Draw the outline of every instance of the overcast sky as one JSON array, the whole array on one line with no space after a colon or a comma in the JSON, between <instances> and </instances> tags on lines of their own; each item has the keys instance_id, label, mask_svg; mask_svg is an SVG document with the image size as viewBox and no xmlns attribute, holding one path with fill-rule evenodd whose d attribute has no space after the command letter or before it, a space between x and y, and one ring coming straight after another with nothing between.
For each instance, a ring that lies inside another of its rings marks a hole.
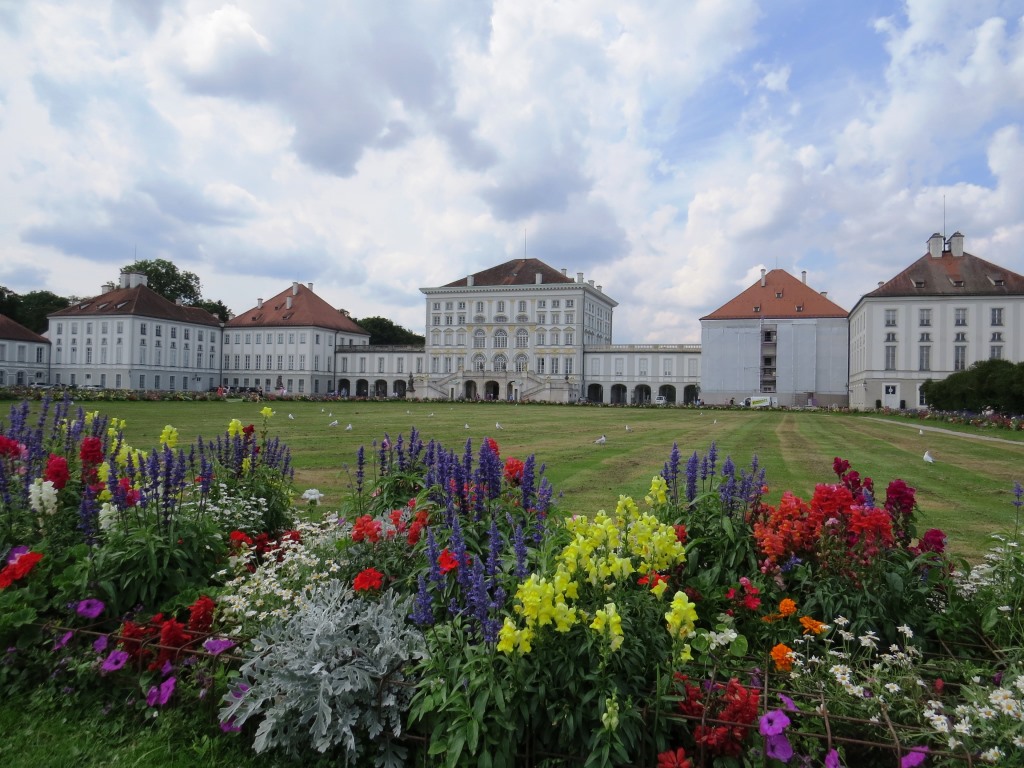
<instances>
[{"instance_id":1,"label":"overcast sky","mask_svg":"<svg viewBox=\"0 0 1024 768\"><path fill-rule=\"evenodd\" d=\"M524 254L595 280L616 301L615 342L699 342L699 319L754 283L762 267L808 272L808 283L850 310L859 297L921 256L933 231L964 232L966 251L1024 274L1024 3L1019 0L762 0L320 0L316 2L167 0L0 0L0 286L90 297L134 259L164 258L200 275L204 295L240 313L298 280L355 316L383 315L422 333L425 286L438 286Z\"/></svg>"}]
</instances>

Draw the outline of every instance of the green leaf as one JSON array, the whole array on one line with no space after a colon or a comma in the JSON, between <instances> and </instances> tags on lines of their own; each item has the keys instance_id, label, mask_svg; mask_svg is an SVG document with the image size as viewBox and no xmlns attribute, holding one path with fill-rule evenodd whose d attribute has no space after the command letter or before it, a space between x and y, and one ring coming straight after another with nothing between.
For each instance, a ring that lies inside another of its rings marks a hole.
<instances>
[{"instance_id":1,"label":"green leaf","mask_svg":"<svg viewBox=\"0 0 1024 768\"><path fill-rule=\"evenodd\" d=\"M748 650L748 641L746 637L740 634L730 645L730 654L736 657L742 657L746 655Z\"/></svg>"}]
</instances>

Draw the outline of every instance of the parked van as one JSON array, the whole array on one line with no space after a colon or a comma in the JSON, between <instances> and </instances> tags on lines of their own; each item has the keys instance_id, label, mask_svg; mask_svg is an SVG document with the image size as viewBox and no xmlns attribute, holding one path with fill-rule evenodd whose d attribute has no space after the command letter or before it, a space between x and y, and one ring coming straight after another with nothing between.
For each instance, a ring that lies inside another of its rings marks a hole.
<instances>
[{"instance_id":1,"label":"parked van","mask_svg":"<svg viewBox=\"0 0 1024 768\"><path fill-rule=\"evenodd\" d=\"M658 406L664 406L669 404L667 397L659 395L654 399L654 404Z\"/></svg>"}]
</instances>

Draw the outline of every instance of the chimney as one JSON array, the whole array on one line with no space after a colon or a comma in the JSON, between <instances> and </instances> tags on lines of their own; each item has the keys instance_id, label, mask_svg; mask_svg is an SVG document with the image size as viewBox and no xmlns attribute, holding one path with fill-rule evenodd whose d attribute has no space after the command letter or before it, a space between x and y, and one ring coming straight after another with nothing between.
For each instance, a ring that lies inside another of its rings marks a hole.
<instances>
[{"instance_id":1,"label":"chimney","mask_svg":"<svg viewBox=\"0 0 1024 768\"><path fill-rule=\"evenodd\" d=\"M801 273L801 277L802 283L806 285L807 281L806 279L807 273L805 269Z\"/></svg>"},{"instance_id":2,"label":"chimney","mask_svg":"<svg viewBox=\"0 0 1024 768\"><path fill-rule=\"evenodd\" d=\"M110 282L104 283L101 287L101 293L109 292L114 290L116 286L112 281L108 281Z\"/></svg>"},{"instance_id":3,"label":"chimney","mask_svg":"<svg viewBox=\"0 0 1024 768\"><path fill-rule=\"evenodd\" d=\"M877 286L879 288L880 288L884 285L884 281L878 281Z\"/></svg>"},{"instance_id":4,"label":"chimney","mask_svg":"<svg viewBox=\"0 0 1024 768\"><path fill-rule=\"evenodd\" d=\"M761 273L761 278L760 283L761 287L766 287L766 269L762 267L760 271Z\"/></svg>"},{"instance_id":5,"label":"chimney","mask_svg":"<svg viewBox=\"0 0 1024 768\"><path fill-rule=\"evenodd\" d=\"M603 293L603 286L601 285L597 285L596 288L597 291Z\"/></svg>"},{"instance_id":6,"label":"chimney","mask_svg":"<svg viewBox=\"0 0 1024 768\"><path fill-rule=\"evenodd\" d=\"M561 270L561 274L564 276L567 276L567 268L562 268Z\"/></svg>"},{"instance_id":7,"label":"chimney","mask_svg":"<svg viewBox=\"0 0 1024 768\"><path fill-rule=\"evenodd\" d=\"M258 297L257 302L257 307L258 309L262 309L263 303L263 299Z\"/></svg>"},{"instance_id":8,"label":"chimney","mask_svg":"<svg viewBox=\"0 0 1024 768\"><path fill-rule=\"evenodd\" d=\"M963 246L964 240L964 235L957 230L949 239L949 248L953 257L958 258L964 256L964 250Z\"/></svg>"},{"instance_id":9,"label":"chimney","mask_svg":"<svg viewBox=\"0 0 1024 768\"><path fill-rule=\"evenodd\" d=\"M828 294L828 292L826 291L821 291L820 294L822 297L827 298Z\"/></svg>"},{"instance_id":10,"label":"chimney","mask_svg":"<svg viewBox=\"0 0 1024 768\"><path fill-rule=\"evenodd\" d=\"M538 272L536 273L535 274L535 284L540 285L543 281L543 277L542 273Z\"/></svg>"},{"instance_id":11,"label":"chimney","mask_svg":"<svg viewBox=\"0 0 1024 768\"><path fill-rule=\"evenodd\" d=\"M292 296L296 296L298 292L298 282L293 282L292 285ZM289 306L290 308L290 303Z\"/></svg>"},{"instance_id":12,"label":"chimney","mask_svg":"<svg viewBox=\"0 0 1024 768\"><path fill-rule=\"evenodd\" d=\"M927 241L930 256L934 258L941 258L943 250L943 237L938 233L934 233Z\"/></svg>"},{"instance_id":13,"label":"chimney","mask_svg":"<svg viewBox=\"0 0 1024 768\"><path fill-rule=\"evenodd\" d=\"M175 302L177 306L182 306L183 304L183 298L179 296L179 297L176 298Z\"/></svg>"},{"instance_id":14,"label":"chimney","mask_svg":"<svg viewBox=\"0 0 1024 768\"><path fill-rule=\"evenodd\" d=\"M588 283L592 288L595 284L595 280L594 279L590 279L589 281L588 279Z\"/></svg>"},{"instance_id":15,"label":"chimney","mask_svg":"<svg viewBox=\"0 0 1024 768\"><path fill-rule=\"evenodd\" d=\"M474 285L474 276L470 274L467 278L467 286L469 287L473 287Z\"/></svg>"},{"instance_id":16,"label":"chimney","mask_svg":"<svg viewBox=\"0 0 1024 768\"><path fill-rule=\"evenodd\" d=\"M577 277L576 282L579 283L583 283L584 281L584 273L582 272L577 272Z\"/></svg>"},{"instance_id":17,"label":"chimney","mask_svg":"<svg viewBox=\"0 0 1024 768\"><path fill-rule=\"evenodd\" d=\"M286 308L290 310L292 307L293 297L291 296L287 296L286 299Z\"/></svg>"},{"instance_id":18,"label":"chimney","mask_svg":"<svg viewBox=\"0 0 1024 768\"><path fill-rule=\"evenodd\" d=\"M308 282L307 285L308 288L311 292L313 289L313 282Z\"/></svg>"}]
</instances>

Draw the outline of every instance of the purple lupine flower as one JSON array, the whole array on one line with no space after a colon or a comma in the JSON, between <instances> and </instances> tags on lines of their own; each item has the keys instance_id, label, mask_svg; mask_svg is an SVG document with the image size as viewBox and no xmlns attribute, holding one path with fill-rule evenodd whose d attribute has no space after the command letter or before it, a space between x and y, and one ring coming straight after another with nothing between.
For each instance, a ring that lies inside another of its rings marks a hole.
<instances>
[{"instance_id":1,"label":"purple lupine flower","mask_svg":"<svg viewBox=\"0 0 1024 768\"><path fill-rule=\"evenodd\" d=\"M527 565L528 553L521 524L515 523L513 529L513 547L516 558L516 564L514 572L517 579L524 579L528 574L528 567ZM511 516L509 516L509 522L512 523Z\"/></svg>"},{"instance_id":2,"label":"purple lupine flower","mask_svg":"<svg viewBox=\"0 0 1024 768\"><path fill-rule=\"evenodd\" d=\"M365 475L365 449L361 445L357 451L356 484L356 494L362 495Z\"/></svg>"},{"instance_id":3,"label":"purple lupine flower","mask_svg":"<svg viewBox=\"0 0 1024 768\"><path fill-rule=\"evenodd\" d=\"M552 486L546 477L542 477L540 483L537 494L536 515L542 519L546 517L549 509L554 490ZM543 466L541 471L543 474Z\"/></svg>"},{"instance_id":4,"label":"purple lupine flower","mask_svg":"<svg viewBox=\"0 0 1024 768\"><path fill-rule=\"evenodd\" d=\"M714 476L716 472L716 465L718 453L717 442L713 441L710 446L708 453L709 467L709 476Z\"/></svg>"},{"instance_id":5,"label":"purple lupine flower","mask_svg":"<svg viewBox=\"0 0 1024 768\"><path fill-rule=\"evenodd\" d=\"M686 471L686 498L688 503L692 503L695 499L697 494L697 484L698 468L700 463L697 452L695 451L687 462Z\"/></svg>"}]
</instances>

